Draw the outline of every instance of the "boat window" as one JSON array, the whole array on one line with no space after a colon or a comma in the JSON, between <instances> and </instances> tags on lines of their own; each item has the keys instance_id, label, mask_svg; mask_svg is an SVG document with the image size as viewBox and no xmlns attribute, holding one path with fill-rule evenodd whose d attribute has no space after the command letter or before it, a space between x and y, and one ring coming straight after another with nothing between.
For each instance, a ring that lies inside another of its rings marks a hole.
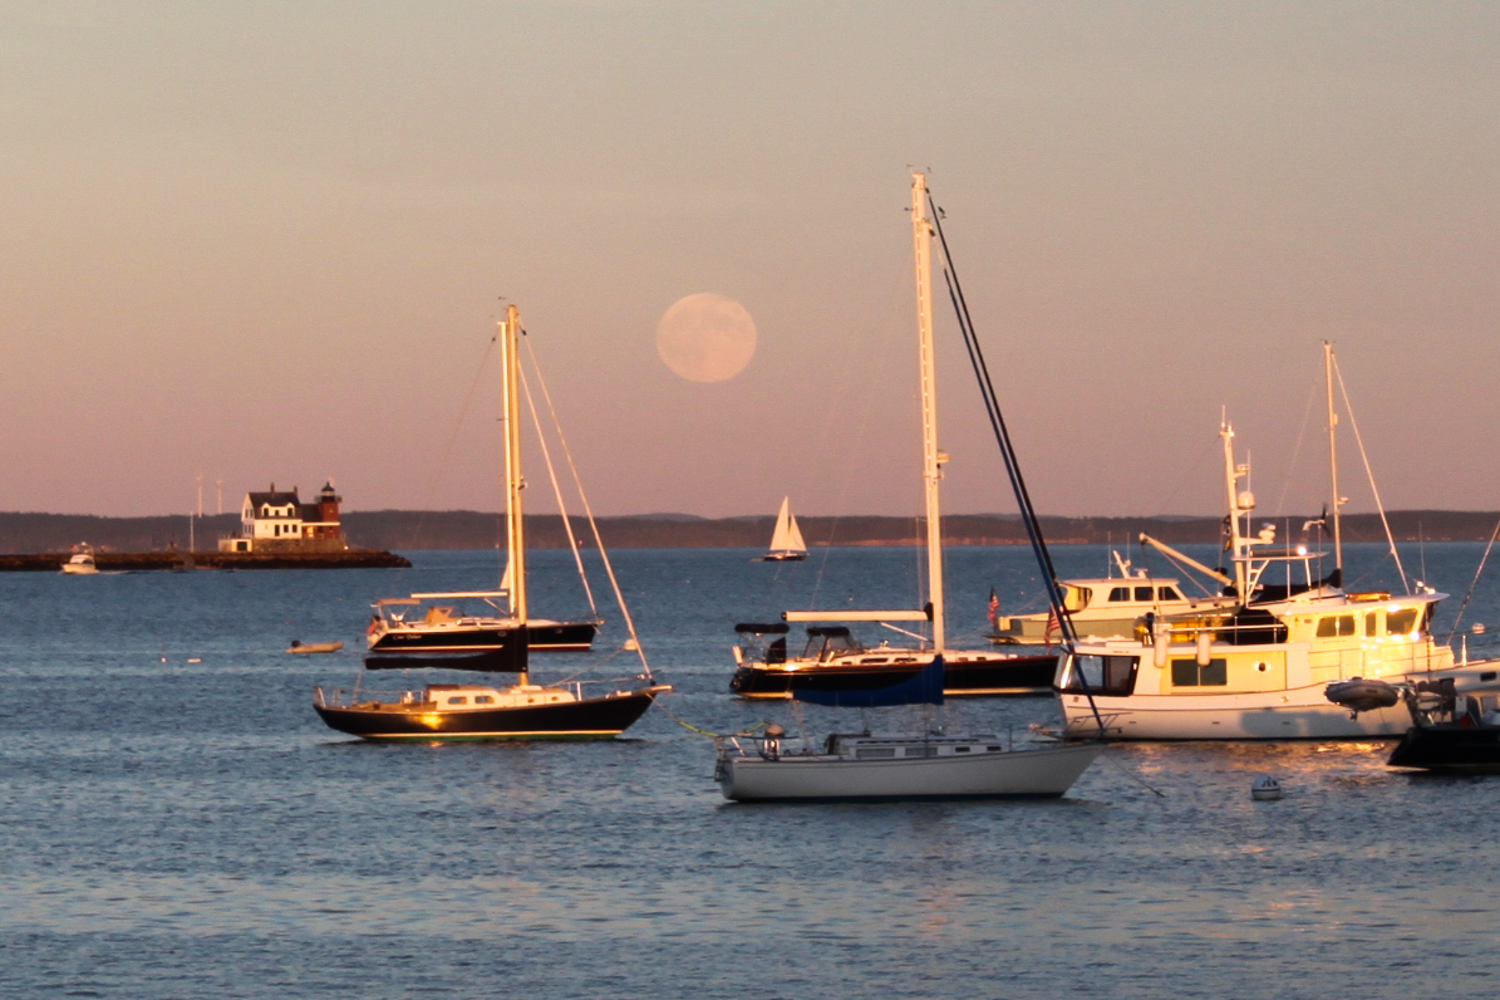
<instances>
[{"instance_id":1,"label":"boat window","mask_svg":"<svg viewBox=\"0 0 1500 1000\"><path fill-rule=\"evenodd\" d=\"M930 745L905 747L902 755L907 758L920 757L933 757L938 755L938 747Z\"/></svg>"},{"instance_id":2,"label":"boat window","mask_svg":"<svg viewBox=\"0 0 1500 1000\"><path fill-rule=\"evenodd\" d=\"M1134 588L1134 600L1141 602L1150 602L1153 598L1153 588L1149 586L1138 586Z\"/></svg>"},{"instance_id":3,"label":"boat window","mask_svg":"<svg viewBox=\"0 0 1500 1000\"><path fill-rule=\"evenodd\" d=\"M1387 614L1387 634L1392 635L1406 635L1416 630L1417 624L1418 608L1408 607Z\"/></svg>"},{"instance_id":4,"label":"boat window","mask_svg":"<svg viewBox=\"0 0 1500 1000\"><path fill-rule=\"evenodd\" d=\"M1170 586L1163 586L1158 589L1158 599L1164 601L1178 601L1182 599L1176 589Z\"/></svg>"},{"instance_id":5,"label":"boat window","mask_svg":"<svg viewBox=\"0 0 1500 1000\"><path fill-rule=\"evenodd\" d=\"M883 759L895 757L895 748L862 747L856 749L855 753L856 759Z\"/></svg>"},{"instance_id":6,"label":"boat window","mask_svg":"<svg viewBox=\"0 0 1500 1000\"><path fill-rule=\"evenodd\" d=\"M967 746L958 746L954 748L954 753L966 753L970 752L971 748Z\"/></svg>"},{"instance_id":7,"label":"boat window","mask_svg":"<svg viewBox=\"0 0 1500 1000\"><path fill-rule=\"evenodd\" d=\"M474 704L493 704L494 700L492 696L486 695L480 695L474 697Z\"/></svg>"},{"instance_id":8,"label":"boat window","mask_svg":"<svg viewBox=\"0 0 1500 1000\"><path fill-rule=\"evenodd\" d=\"M1365 620L1365 629L1364 634L1367 636L1376 636L1378 623L1377 616L1375 612L1366 613Z\"/></svg>"},{"instance_id":9,"label":"boat window","mask_svg":"<svg viewBox=\"0 0 1500 1000\"><path fill-rule=\"evenodd\" d=\"M860 661L863 664L884 664L888 662L888 658L880 657L882 658L865 658Z\"/></svg>"},{"instance_id":10,"label":"boat window","mask_svg":"<svg viewBox=\"0 0 1500 1000\"><path fill-rule=\"evenodd\" d=\"M1355 632L1354 615L1338 615L1336 616L1325 616L1319 619L1316 632L1317 637L1324 638L1339 636L1353 636Z\"/></svg>"},{"instance_id":11,"label":"boat window","mask_svg":"<svg viewBox=\"0 0 1500 1000\"><path fill-rule=\"evenodd\" d=\"M1200 667L1195 658L1186 659L1174 658L1171 662L1171 677L1173 687L1227 686L1227 660L1223 658L1214 658L1206 665Z\"/></svg>"},{"instance_id":12,"label":"boat window","mask_svg":"<svg viewBox=\"0 0 1500 1000\"><path fill-rule=\"evenodd\" d=\"M1116 587L1111 589L1109 597L1109 602L1125 602L1129 600L1129 587Z\"/></svg>"},{"instance_id":13,"label":"boat window","mask_svg":"<svg viewBox=\"0 0 1500 1000\"><path fill-rule=\"evenodd\" d=\"M1081 654L1074 657L1065 676L1064 690L1081 693L1085 690L1084 681L1090 693L1115 696L1125 696L1133 692L1138 666L1138 656L1106 656Z\"/></svg>"},{"instance_id":14,"label":"boat window","mask_svg":"<svg viewBox=\"0 0 1500 1000\"><path fill-rule=\"evenodd\" d=\"M467 696L450 696L447 700L447 704L452 705L462 705L467 704Z\"/></svg>"}]
</instances>

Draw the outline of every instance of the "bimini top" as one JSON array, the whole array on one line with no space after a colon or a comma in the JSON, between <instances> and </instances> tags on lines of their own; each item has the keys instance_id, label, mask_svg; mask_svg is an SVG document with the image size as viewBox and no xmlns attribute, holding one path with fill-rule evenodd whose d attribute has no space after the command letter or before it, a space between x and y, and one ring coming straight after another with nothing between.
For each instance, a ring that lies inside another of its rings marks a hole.
<instances>
[{"instance_id":1,"label":"bimini top","mask_svg":"<svg viewBox=\"0 0 1500 1000\"><path fill-rule=\"evenodd\" d=\"M738 633L763 635L770 634L780 635L787 634L791 629L786 623L739 623L734 626L734 630Z\"/></svg>"}]
</instances>

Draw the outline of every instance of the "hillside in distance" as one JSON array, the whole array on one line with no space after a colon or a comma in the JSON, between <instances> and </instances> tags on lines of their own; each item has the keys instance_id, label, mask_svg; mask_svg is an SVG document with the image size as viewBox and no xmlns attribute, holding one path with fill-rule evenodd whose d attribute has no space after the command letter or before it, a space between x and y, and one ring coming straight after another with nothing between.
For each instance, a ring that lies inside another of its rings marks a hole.
<instances>
[{"instance_id":1,"label":"hillside in distance","mask_svg":"<svg viewBox=\"0 0 1500 1000\"><path fill-rule=\"evenodd\" d=\"M0 512L0 553L62 552L79 543L121 552L147 552L189 548L189 517L182 515L131 518ZM492 511L344 511L345 537L356 547L392 550L493 548L504 544L503 518ZM607 546L625 548L731 547L762 548L769 542L774 519L768 516L709 519L675 513L599 518L600 532ZM1081 518L1042 517L1042 531L1050 544L1131 544L1142 531L1170 544L1219 542L1221 517ZM921 517L798 517L809 546L919 544L925 533ZM1483 541L1492 537L1500 513L1426 510L1393 512L1387 515L1397 541ZM1016 515L959 515L944 517L944 540L951 545L1023 544L1027 538ZM218 539L239 531L237 513L199 518L192 530L196 551L214 551ZM537 548L563 548L568 544L559 515L527 516L528 545ZM1356 514L1343 517L1343 539L1353 542L1382 541L1385 536L1377 514ZM1257 518L1254 524L1276 523L1279 538L1301 540L1305 517ZM585 520L574 516L574 529L583 545L593 547Z\"/></svg>"}]
</instances>

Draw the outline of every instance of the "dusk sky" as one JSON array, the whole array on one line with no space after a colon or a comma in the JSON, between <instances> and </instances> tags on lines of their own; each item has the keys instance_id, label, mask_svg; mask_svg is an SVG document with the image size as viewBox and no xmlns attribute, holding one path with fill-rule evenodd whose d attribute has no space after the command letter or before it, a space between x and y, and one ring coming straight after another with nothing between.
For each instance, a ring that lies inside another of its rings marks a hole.
<instances>
[{"instance_id":1,"label":"dusk sky","mask_svg":"<svg viewBox=\"0 0 1500 1000\"><path fill-rule=\"evenodd\" d=\"M271 482L310 493L332 476L351 508L497 508L495 320L516 302L598 513L773 514L784 494L804 514L909 514L921 508L909 202L910 170L927 171L1038 509L1065 515L1222 514L1218 424L1228 410L1265 515L1313 512L1328 499L1320 344L1332 339L1386 507L1500 510L1500 3L1462 3L540 2L0 2L0 510L138 515L188 511L201 473L209 512ZM952 514L1015 510L944 300L939 299L941 442L951 456L944 505ZM657 327L673 303L699 293L740 304L753 322L733 343L754 355L733 377L707 382L679 376L657 350ZM1343 436L1343 479L1351 510L1373 510L1353 436ZM548 510L544 469L530 451L531 510Z\"/></svg>"}]
</instances>

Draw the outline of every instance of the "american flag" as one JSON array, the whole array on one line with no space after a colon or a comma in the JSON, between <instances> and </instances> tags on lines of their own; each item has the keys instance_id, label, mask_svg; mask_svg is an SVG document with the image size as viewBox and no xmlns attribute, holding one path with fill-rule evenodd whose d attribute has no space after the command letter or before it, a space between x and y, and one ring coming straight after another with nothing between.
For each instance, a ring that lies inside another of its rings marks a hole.
<instances>
[{"instance_id":1,"label":"american flag","mask_svg":"<svg viewBox=\"0 0 1500 1000\"><path fill-rule=\"evenodd\" d=\"M1000 606L996 592L992 586L989 598L987 612L987 616L990 623L994 628L998 628L998 624L999 610Z\"/></svg>"}]
</instances>

